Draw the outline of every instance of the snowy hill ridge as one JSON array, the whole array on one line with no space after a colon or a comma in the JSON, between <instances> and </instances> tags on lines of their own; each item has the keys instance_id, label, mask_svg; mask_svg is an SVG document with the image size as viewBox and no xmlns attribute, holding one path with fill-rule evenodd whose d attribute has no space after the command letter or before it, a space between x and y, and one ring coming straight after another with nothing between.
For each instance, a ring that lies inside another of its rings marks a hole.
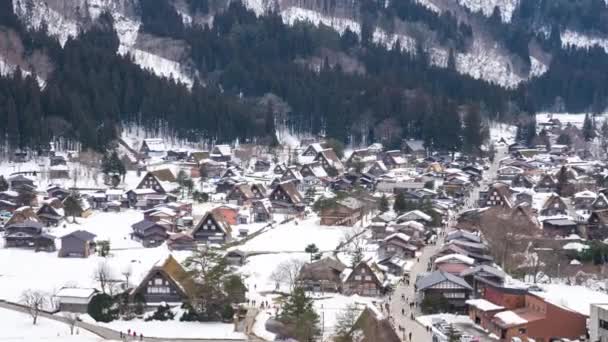
<instances>
[{"instance_id":1,"label":"snowy hill ridge","mask_svg":"<svg viewBox=\"0 0 608 342\"><path fill-rule=\"evenodd\" d=\"M30 0L13 0L14 13L30 28L39 28L45 23L49 33L57 38L63 47L70 37L75 37L79 31L106 11L112 15L117 33L121 44L118 53L124 55L128 53L132 56L134 62L144 69L148 69L155 74L162 77L172 78L189 86L193 85L193 77L179 61L174 61L156 54L152 51L143 50L137 46L140 23L135 15L136 11L137 0L52 0L48 1ZM0 71L8 67L4 66Z\"/></svg>"},{"instance_id":2,"label":"snowy hill ridge","mask_svg":"<svg viewBox=\"0 0 608 342\"><path fill-rule=\"evenodd\" d=\"M456 69L460 74L465 74L477 79L481 79L508 88L514 88L522 82L534 77L538 77L547 71L547 66L535 58L531 58L532 66L529 75L517 74L511 62L495 44L488 44L479 39L475 39L471 48L466 53L456 53ZM329 26L342 34L347 28L360 35L361 28L359 23L351 19L327 16L315 11L303 8L290 6L286 8L282 8L280 12L284 22L291 25L299 21L309 22L317 26L321 24ZM373 35L373 40L390 48L399 40L402 49L413 54L416 49L416 39L403 34L388 33L377 27ZM432 65L447 68L448 50L439 46L435 46L428 49ZM245 5L260 16L270 8L270 3L262 0L244 0ZM518 1L495 0L496 5L500 5L506 8L510 8L509 18Z\"/></svg>"}]
</instances>

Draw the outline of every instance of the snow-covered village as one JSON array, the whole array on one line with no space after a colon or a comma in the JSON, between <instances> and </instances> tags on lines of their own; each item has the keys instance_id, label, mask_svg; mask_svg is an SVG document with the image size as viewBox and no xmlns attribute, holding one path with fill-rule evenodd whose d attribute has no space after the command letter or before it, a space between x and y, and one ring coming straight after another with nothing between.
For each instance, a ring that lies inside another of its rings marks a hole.
<instances>
[{"instance_id":1,"label":"snow-covered village","mask_svg":"<svg viewBox=\"0 0 608 342\"><path fill-rule=\"evenodd\" d=\"M518 127L494 124L480 158L460 152L444 154L428 150L422 141L404 140L400 150L385 150L380 143L353 150L324 137L298 138L280 133L281 144L273 148L248 144L216 145L200 148L149 135L136 129L125 131L115 151L102 156L58 140L45 151L16 151L0 167L0 218L1 222L0 275L0 340L89 341L280 341L603 341L608 335L608 291L606 282L608 195L605 153L607 124L598 116L590 129L588 116L538 114L536 123L537 139L532 147L516 143Z\"/></svg>"}]
</instances>

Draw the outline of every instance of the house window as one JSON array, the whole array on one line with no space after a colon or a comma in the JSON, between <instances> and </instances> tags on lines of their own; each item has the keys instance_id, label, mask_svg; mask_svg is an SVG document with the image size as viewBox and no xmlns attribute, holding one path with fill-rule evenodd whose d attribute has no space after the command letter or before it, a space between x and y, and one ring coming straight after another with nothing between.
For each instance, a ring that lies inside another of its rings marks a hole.
<instances>
[{"instance_id":1,"label":"house window","mask_svg":"<svg viewBox=\"0 0 608 342\"><path fill-rule=\"evenodd\" d=\"M601 329L608 330L608 321L607 321L600 319L599 322L599 326Z\"/></svg>"},{"instance_id":2,"label":"house window","mask_svg":"<svg viewBox=\"0 0 608 342\"><path fill-rule=\"evenodd\" d=\"M147 292L150 294L169 294L171 291L169 287L167 286L150 286L147 288Z\"/></svg>"},{"instance_id":3,"label":"house window","mask_svg":"<svg viewBox=\"0 0 608 342\"><path fill-rule=\"evenodd\" d=\"M365 280L367 281L371 281L372 279L372 277L370 276L365 276Z\"/></svg>"},{"instance_id":4,"label":"house window","mask_svg":"<svg viewBox=\"0 0 608 342\"><path fill-rule=\"evenodd\" d=\"M163 285L163 279L161 278L158 278L154 279L154 285Z\"/></svg>"},{"instance_id":5,"label":"house window","mask_svg":"<svg viewBox=\"0 0 608 342\"><path fill-rule=\"evenodd\" d=\"M526 328L519 328L518 331L519 334L526 334L527 332Z\"/></svg>"},{"instance_id":6,"label":"house window","mask_svg":"<svg viewBox=\"0 0 608 342\"><path fill-rule=\"evenodd\" d=\"M359 275L356 275L355 278L356 281L359 281L363 278Z\"/></svg>"}]
</instances>

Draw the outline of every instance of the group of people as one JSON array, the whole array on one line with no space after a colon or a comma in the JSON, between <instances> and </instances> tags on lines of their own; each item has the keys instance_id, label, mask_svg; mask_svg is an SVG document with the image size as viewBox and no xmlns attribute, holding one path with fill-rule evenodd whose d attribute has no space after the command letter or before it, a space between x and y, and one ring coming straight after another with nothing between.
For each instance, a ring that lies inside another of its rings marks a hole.
<instances>
[{"instance_id":1,"label":"group of people","mask_svg":"<svg viewBox=\"0 0 608 342\"><path fill-rule=\"evenodd\" d=\"M138 336L140 341L143 341L144 337L142 333L139 334L139 335L133 330L129 329L128 328L127 333L123 333L121 330L119 334L121 340L125 341L129 339L130 338L132 338L132 340L137 340Z\"/></svg>"}]
</instances>

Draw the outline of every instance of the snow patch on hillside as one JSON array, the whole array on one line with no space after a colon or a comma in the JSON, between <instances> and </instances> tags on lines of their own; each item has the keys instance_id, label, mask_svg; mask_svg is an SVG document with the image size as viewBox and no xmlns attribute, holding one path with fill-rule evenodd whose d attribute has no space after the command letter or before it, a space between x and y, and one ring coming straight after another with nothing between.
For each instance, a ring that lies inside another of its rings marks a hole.
<instances>
[{"instance_id":1,"label":"snow patch on hillside","mask_svg":"<svg viewBox=\"0 0 608 342\"><path fill-rule=\"evenodd\" d=\"M596 46L603 48L608 53L608 39L590 35L566 29L561 34L562 47L565 47L574 46L574 47L587 49Z\"/></svg>"},{"instance_id":2,"label":"snow patch on hillside","mask_svg":"<svg viewBox=\"0 0 608 342\"><path fill-rule=\"evenodd\" d=\"M481 12L488 17L492 15L495 7L498 7L500 10L502 22L510 22L512 17L513 12L519 4L520 0L458 0L459 4L469 9L473 12Z\"/></svg>"},{"instance_id":3,"label":"snow patch on hillside","mask_svg":"<svg viewBox=\"0 0 608 342\"><path fill-rule=\"evenodd\" d=\"M6 61L0 55L0 76L6 76L11 75L17 70L17 66ZM41 88L44 88L46 84L46 81L42 78L38 76L37 75L36 80L37 82ZM23 77L29 76L31 75L31 71L21 69L21 74L22 72Z\"/></svg>"},{"instance_id":4,"label":"snow patch on hillside","mask_svg":"<svg viewBox=\"0 0 608 342\"><path fill-rule=\"evenodd\" d=\"M440 8L429 0L416 0L416 4L417 3L436 13L440 13L442 12Z\"/></svg>"},{"instance_id":5,"label":"snow patch on hillside","mask_svg":"<svg viewBox=\"0 0 608 342\"><path fill-rule=\"evenodd\" d=\"M530 78L538 77L542 75L548 71L548 66L544 64L539 60L535 58L532 56L530 56L531 66L530 74Z\"/></svg>"},{"instance_id":6,"label":"snow patch on hillside","mask_svg":"<svg viewBox=\"0 0 608 342\"><path fill-rule=\"evenodd\" d=\"M78 26L76 22L67 20L66 18L56 11L51 8L44 2L35 1L32 6L29 6L27 0L13 0L13 8L16 15L24 21L28 28L32 28L37 29L41 27L44 22L47 26L47 29L50 34L57 37L61 45L63 46L69 37L75 37L78 33Z\"/></svg>"},{"instance_id":7,"label":"snow patch on hillside","mask_svg":"<svg viewBox=\"0 0 608 342\"><path fill-rule=\"evenodd\" d=\"M304 22L309 22L317 27L321 24L331 27L341 34L345 32L347 28L356 33L359 34L361 29L359 23L350 19L344 18L325 16L315 11L297 7L290 7L280 12L284 23L291 25L299 21Z\"/></svg>"},{"instance_id":8,"label":"snow patch on hillside","mask_svg":"<svg viewBox=\"0 0 608 342\"><path fill-rule=\"evenodd\" d=\"M88 13L91 19L95 19L105 11L109 11L112 15L120 43L118 53L124 55L128 53L133 57L133 61L141 67L149 70L158 76L171 78L190 86L194 83L192 79L183 69L179 63L153 54L146 51L134 48L141 23L134 19L130 18L124 14L123 2L112 0L88 0ZM47 26L50 34L57 37L63 47L69 37L77 36L81 24L77 21L68 19L42 1L34 1L30 7L26 0L15 0L13 4L15 13L31 28L39 28L44 22ZM10 66L4 63L0 67L0 73L12 72Z\"/></svg>"},{"instance_id":9,"label":"snow patch on hillside","mask_svg":"<svg viewBox=\"0 0 608 342\"><path fill-rule=\"evenodd\" d=\"M513 71L510 60L501 53L496 46L488 46L477 40L475 40L470 50L465 53L455 53L455 59L456 69L459 73L468 75L476 79L482 79L495 84L509 88L514 88L522 82L530 78L539 76L543 74L547 71L547 66L535 58L531 57L531 69L528 77L524 77L517 74ZM440 67L447 67L448 53L445 49L439 48L431 48L429 52L430 60L433 65Z\"/></svg>"},{"instance_id":10,"label":"snow patch on hillside","mask_svg":"<svg viewBox=\"0 0 608 342\"><path fill-rule=\"evenodd\" d=\"M378 28L376 28L373 34L373 41L383 45L390 50L398 40L402 50L412 53L416 52L416 40L413 38L405 35L399 34L390 34Z\"/></svg>"},{"instance_id":11,"label":"snow patch on hillside","mask_svg":"<svg viewBox=\"0 0 608 342\"><path fill-rule=\"evenodd\" d=\"M134 62L142 68L149 70L157 76L169 78L185 84L190 88L193 84L192 78L183 71L180 63L159 56L146 51L134 48L129 48L127 49L121 49L122 54L129 53L132 57Z\"/></svg>"}]
</instances>

